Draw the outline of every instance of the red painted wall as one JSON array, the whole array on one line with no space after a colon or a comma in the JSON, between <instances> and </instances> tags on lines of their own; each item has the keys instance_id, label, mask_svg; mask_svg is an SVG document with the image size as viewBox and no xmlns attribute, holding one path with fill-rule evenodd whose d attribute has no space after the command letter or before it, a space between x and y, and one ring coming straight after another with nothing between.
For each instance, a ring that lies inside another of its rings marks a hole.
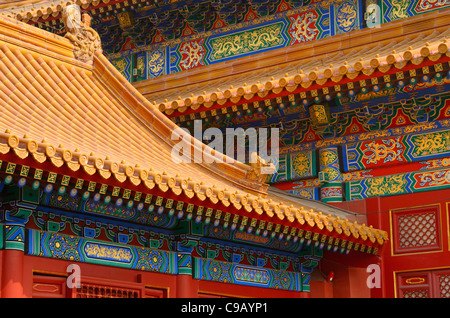
<instances>
[{"instance_id":1,"label":"red painted wall","mask_svg":"<svg viewBox=\"0 0 450 318\"><path fill-rule=\"evenodd\" d=\"M311 297L347 298L354 297L391 298L404 296L404 290L419 291L427 290L427 297L440 297L439 277L445 276L449 282L447 287L450 295L450 229L449 225L450 189L428 192L378 198L370 198L363 200L348 202L336 203L332 205L366 215L368 224L388 232L389 239L381 251L380 257L368 257L360 255L355 255L353 251L348 255L342 255L338 253L325 253L324 258L321 262L321 269L324 275L332 271L336 274L333 283L326 283L322 277L311 283ZM419 248L412 249L406 252L396 252L393 232L397 228L395 215L417 213L431 209L437 213L437 227L439 246L428 250ZM369 264L379 264L380 271L381 288L368 288L366 283L367 279L372 272L366 272ZM418 295L425 295L418 291Z\"/></svg>"},{"instance_id":2,"label":"red painted wall","mask_svg":"<svg viewBox=\"0 0 450 318\"><path fill-rule=\"evenodd\" d=\"M449 215L450 197L450 190L441 190L431 192L379 198L371 198L357 202L346 203L345 208L361 213L366 213L369 224L388 232L390 239L381 251L381 259L374 256L362 256L361 253L352 251L349 256L326 251L320 269L325 275L332 271L336 274L333 283L325 282L323 278L311 280L311 294L275 290L196 280L181 276L144 272L90 264L80 264L82 280L100 284L111 284L125 288L132 288L140 290L142 296L183 297L280 297L284 298L305 297L332 297L336 298L363 297L385 297L390 298L403 296L404 292L399 289L400 285L407 288L427 288L429 296L440 297L436 277L443 273L450 275ZM435 250L414 251L402 254L395 254L392 238L393 230L393 214L397 211L413 211L429 207L434 207L438 212L439 249ZM72 262L25 255L23 266L23 293L25 297L33 297L33 279L40 279L42 288L50 288L44 287L47 277L53 277L55 282L54 290L59 289L56 285L67 277L66 268ZM368 289L365 283L369 274L366 270L367 266L375 263L381 266L381 288ZM8 284L5 274L5 251L0 251L0 263L2 270L0 281L3 290ZM69 290L64 296L69 297L72 295ZM2 292L1 297L7 296Z\"/></svg>"},{"instance_id":3,"label":"red painted wall","mask_svg":"<svg viewBox=\"0 0 450 318\"><path fill-rule=\"evenodd\" d=\"M123 269L106 266L81 263L77 263L80 267L81 280L82 284L88 284L94 286L112 287L118 290L132 290L138 292L141 297L191 298L204 297L245 297L268 298L302 298L309 297L309 293L278 290L213 282L195 280L188 276L178 275L172 275ZM22 274L17 280L22 280L23 292L23 297L76 297L76 292L67 287L67 278L71 273L67 272L67 267L74 262L24 255L23 260ZM0 251L0 264L4 263L3 256L6 251ZM0 284L5 283L4 277L0 277ZM0 292L0 297L4 297L4 293Z\"/></svg>"},{"instance_id":4,"label":"red painted wall","mask_svg":"<svg viewBox=\"0 0 450 318\"><path fill-rule=\"evenodd\" d=\"M398 276L405 273L426 272L432 271L438 269L450 269L449 223L448 206L450 203L450 190L439 190L437 191L379 198L371 198L366 200L368 223L378 228L388 231L390 240L384 248L382 252L382 274L383 278L381 291L378 291L378 296L391 298L399 296L397 290L399 285L396 281ZM436 250L411 251L400 254L394 250L393 232L396 229L393 220L393 213L397 213L400 211L416 211L429 208L429 207L438 209L438 227L440 247ZM412 285L409 287L421 287Z\"/></svg>"}]
</instances>

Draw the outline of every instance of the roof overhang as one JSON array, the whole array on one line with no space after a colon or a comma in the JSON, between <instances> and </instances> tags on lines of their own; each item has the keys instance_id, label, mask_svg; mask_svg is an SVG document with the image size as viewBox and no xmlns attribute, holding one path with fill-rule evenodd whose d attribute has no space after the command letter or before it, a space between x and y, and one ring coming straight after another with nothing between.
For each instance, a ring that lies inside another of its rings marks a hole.
<instances>
[{"instance_id":1,"label":"roof overhang","mask_svg":"<svg viewBox=\"0 0 450 318\"><path fill-rule=\"evenodd\" d=\"M250 167L240 163L210 165L205 163L176 166L168 159L170 155L170 133L178 127L141 95L98 50L94 55L93 65L76 60L73 55L73 45L66 39L7 18L0 18L0 78L1 127L5 132L0 134L0 146L1 174L7 183L49 185L70 187L88 194L94 193L104 197L113 196L144 206L154 204L164 207L191 206L193 212L200 216L214 216L222 222L227 217L248 227L253 225L253 220L269 232L299 237L314 241L329 239L343 243L343 249L349 249L355 244L367 247L366 252L376 254L388 238L386 232L320 210L325 206L314 207L274 194L257 193L249 189L249 184L238 181ZM191 146L206 153L206 146L189 135Z\"/></svg>"}]
</instances>

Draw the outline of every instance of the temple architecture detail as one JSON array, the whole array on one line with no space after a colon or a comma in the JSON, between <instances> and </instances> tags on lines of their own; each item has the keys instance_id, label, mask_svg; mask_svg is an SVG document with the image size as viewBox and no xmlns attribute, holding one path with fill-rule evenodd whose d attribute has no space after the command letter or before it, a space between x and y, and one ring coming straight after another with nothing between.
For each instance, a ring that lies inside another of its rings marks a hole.
<instances>
[{"instance_id":1,"label":"temple architecture detail","mask_svg":"<svg viewBox=\"0 0 450 318\"><path fill-rule=\"evenodd\" d=\"M73 5L69 5L64 8L62 15L67 32L65 36L71 41L74 46L74 57L84 62L92 62L94 54L97 50L101 50L101 41L97 32L90 27L91 21L90 15L85 13L81 16L81 12L79 6Z\"/></svg>"},{"instance_id":2,"label":"temple architecture detail","mask_svg":"<svg viewBox=\"0 0 450 318\"><path fill-rule=\"evenodd\" d=\"M446 1L404 0L189 0L185 1L147 0L22 0L0 5L0 297L285 297L400 297L450 297L450 268L446 260L450 255L450 92L450 3ZM218 145L218 140L196 132L200 125L202 132L208 129L226 136L235 130L237 143ZM173 161L173 149L180 145L173 137L176 130L187 153L180 162ZM80 283L75 287L67 282L72 268L80 268ZM370 268L380 268L377 284L367 283ZM264 131L280 132L278 137L269 133L259 149L254 145ZM243 158L235 156L241 149L249 150Z\"/></svg>"}]
</instances>

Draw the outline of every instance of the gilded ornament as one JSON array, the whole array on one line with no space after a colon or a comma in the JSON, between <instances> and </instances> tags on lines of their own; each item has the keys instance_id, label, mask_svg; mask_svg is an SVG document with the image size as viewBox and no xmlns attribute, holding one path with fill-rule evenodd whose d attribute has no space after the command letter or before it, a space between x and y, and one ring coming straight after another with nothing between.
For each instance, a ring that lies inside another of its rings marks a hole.
<instances>
[{"instance_id":1,"label":"gilded ornament","mask_svg":"<svg viewBox=\"0 0 450 318\"><path fill-rule=\"evenodd\" d=\"M448 152L450 149L450 131L442 131L444 132L439 132L420 135L410 137L414 146L412 154L415 158L419 157Z\"/></svg>"},{"instance_id":2,"label":"gilded ornament","mask_svg":"<svg viewBox=\"0 0 450 318\"><path fill-rule=\"evenodd\" d=\"M280 22L266 26L233 34L210 39L209 43L212 48L211 60L216 61L235 56L257 51L268 48L280 45L285 41L281 35L283 27L283 23Z\"/></svg>"},{"instance_id":3,"label":"gilded ornament","mask_svg":"<svg viewBox=\"0 0 450 318\"><path fill-rule=\"evenodd\" d=\"M130 262L133 256L129 248L124 248L93 243L90 242L85 245L84 250L86 256L92 258L109 260L123 262Z\"/></svg>"},{"instance_id":4,"label":"gilded ornament","mask_svg":"<svg viewBox=\"0 0 450 318\"><path fill-rule=\"evenodd\" d=\"M331 167L325 167L322 171L325 175L325 179L329 181L333 181L336 180L340 176L340 172L337 170Z\"/></svg>"},{"instance_id":5,"label":"gilded ornament","mask_svg":"<svg viewBox=\"0 0 450 318\"><path fill-rule=\"evenodd\" d=\"M121 12L117 14L117 18L119 22L121 28L127 28L132 26L134 21L133 22L133 18L130 12Z\"/></svg>"},{"instance_id":6,"label":"gilded ornament","mask_svg":"<svg viewBox=\"0 0 450 318\"><path fill-rule=\"evenodd\" d=\"M80 11L80 7L77 5L68 5L63 10L62 17L64 22L67 33L66 33L65 37L69 39L74 46L73 54L76 59L91 64L93 63L93 58L96 51L101 50L101 41L97 32L90 27L91 17L86 13L84 13L81 18Z\"/></svg>"},{"instance_id":7,"label":"gilded ornament","mask_svg":"<svg viewBox=\"0 0 450 318\"><path fill-rule=\"evenodd\" d=\"M407 11L411 3L411 0L392 0L391 3L392 7L389 16L392 20L407 18L409 17Z\"/></svg>"},{"instance_id":8,"label":"gilded ornament","mask_svg":"<svg viewBox=\"0 0 450 318\"><path fill-rule=\"evenodd\" d=\"M337 153L335 151L324 149L326 150L321 151L319 158L320 160L320 164L323 166L327 166L332 164L336 162L338 159Z\"/></svg>"},{"instance_id":9,"label":"gilded ornament","mask_svg":"<svg viewBox=\"0 0 450 318\"><path fill-rule=\"evenodd\" d=\"M406 190L405 188L407 184L406 175L404 174L399 174L397 175L378 177L366 180L367 187L367 191L368 195L373 196L382 196L400 194L404 193Z\"/></svg>"},{"instance_id":10,"label":"gilded ornament","mask_svg":"<svg viewBox=\"0 0 450 318\"><path fill-rule=\"evenodd\" d=\"M338 7L337 12L336 18L337 24L338 29L342 32L349 32L355 27L357 19L357 13L356 9L355 4L349 1L343 3Z\"/></svg>"},{"instance_id":11,"label":"gilded ornament","mask_svg":"<svg viewBox=\"0 0 450 318\"><path fill-rule=\"evenodd\" d=\"M315 24L317 20L317 15L313 12L308 12L304 14L299 14L297 17L293 18L291 16L292 24L290 28L290 33L294 39L292 44L296 43L300 43L309 41L314 40L319 32Z\"/></svg>"},{"instance_id":12,"label":"gilded ornament","mask_svg":"<svg viewBox=\"0 0 450 318\"><path fill-rule=\"evenodd\" d=\"M311 163L310 159L308 155L302 152L296 155L293 161L292 166L294 171L297 175L301 177L306 175L309 172Z\"/></svg>"},{"instance_id":13,"label":"gilded ornament","mask_svg":"<svg viewBox=\"0 0 450 318\"><path fill-rule=\"evenodd\" d=\"M164 68L164 55L160 50L156 50L153 52L149 53L147 67L148 65L148 72L151 76L152 77L156 77L160 76L163 72Z\"/></svg>"},{"instance_id":14,"label":"gilded ornament","mask_svg":"<svg viewBox=\"0 0 450 318\"><path fill-rule=\"evenodd\" d=\"M310 111L311 121L314 126L324 125L328 125L330 122L330 116L328 107L324 105L313 105L310 107Z\"/></svg>"}]
</instances>

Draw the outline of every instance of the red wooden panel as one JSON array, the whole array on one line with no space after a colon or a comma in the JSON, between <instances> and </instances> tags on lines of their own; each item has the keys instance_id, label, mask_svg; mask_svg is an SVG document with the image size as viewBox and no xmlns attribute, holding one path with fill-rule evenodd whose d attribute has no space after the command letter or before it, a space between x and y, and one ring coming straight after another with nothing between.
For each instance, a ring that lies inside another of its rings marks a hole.
<instances>
[{"instance_id":1,"label":"red wooden panel","mask_svg":"<svg viewBox=\"0 0 450 318\"><path fill-rule=\"evenodd\" d=\"M198 298L230 298L228 297L214 294L204 293L198 293Z\"/></svg>"},{"instance_id":2,"label":"red wooden panel","mask_svg":"<svg viewBox=\"0 0 450 318\"><path fill-rule=\"evenodd\" d=\"M414 272L412 273L407 273L397 274L398 292L398 298L429 298L433 297L431 288L430 287L430 272Z\"/></svg>"},{"instance_id":3,"label":"red wooden panel","mask_svg":"<svg viewBox=\"0 0 450 318\"><path fill-rule=\"evenodd\" d=\"M442 245L441 240L440 207L437 205L425 207L392 211L393 239L394 254L416 253L428 251L442 250Z\"/></svg>"},{"instance_id":4,"label":"red wooden panel","mask_svg":"<svg viewBox=\"0 0 450 318\"><path fill-rule=\"evenodd\" d=\"M439 270L433 270L416 272L402 273L397 273L398 295L401 298L450 298L450 269L441 269Z\"/></svg>"},{"instance_id":5,"label":"red wooden panel","mask_svg":"<svg viewBox=\"0 0 450 318\"><path fill-rule=\"evenodd\" d=\"M146 287L145 289L144 298L167 298L167 290L165 289L159 289Z\"/></svg>"},{"instance_id":6,"label":"red wooden panel","mask_svg":"<svg viewBox=\"0 0 450 318\"><path fill-rule=\"evenodd\" d=\"M60 277L47 275L33 274L32 293L32 298L64 298L67 296L67 292L66 277Z\"/></svg>"}]
</instances>

